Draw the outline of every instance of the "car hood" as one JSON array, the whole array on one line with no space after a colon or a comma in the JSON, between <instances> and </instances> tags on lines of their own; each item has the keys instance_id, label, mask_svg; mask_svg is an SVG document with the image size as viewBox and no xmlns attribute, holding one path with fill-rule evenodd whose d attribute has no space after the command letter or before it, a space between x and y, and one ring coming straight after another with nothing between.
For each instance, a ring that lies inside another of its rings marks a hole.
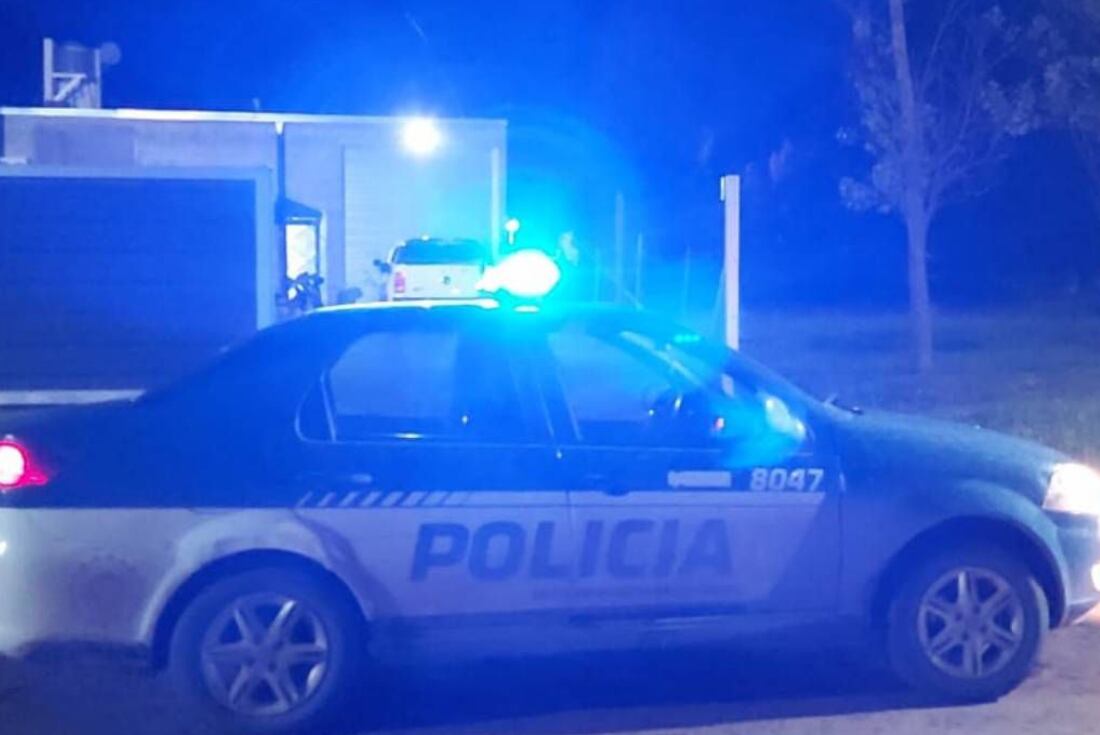
<instances>
[{"instance_id":1,"label":"car hood","mask_svg":"<svg viewBox=\"0 0 1100 735\"><path fill-rule=\"evenodd\" d=\"M971 425L884 412L868 412L851 416L840 422L840 448L846 467L855 471L903 473L941 481L958 481L971 480L991 482L1027 495L1037 502L1042 502L1053 465L1070 460L1067 456L1053 449L1028 440L999 433Z\"/></svg>"}]
</instances>

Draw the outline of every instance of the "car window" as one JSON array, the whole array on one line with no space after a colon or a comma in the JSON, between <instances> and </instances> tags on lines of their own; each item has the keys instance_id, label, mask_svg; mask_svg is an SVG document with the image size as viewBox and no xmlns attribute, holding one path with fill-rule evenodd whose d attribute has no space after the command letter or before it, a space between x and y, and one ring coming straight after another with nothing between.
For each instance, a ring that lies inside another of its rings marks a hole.
<instances>
[{"instance_id":1,"label":"car window","mask_svg":"<svg viewBox=\"0 0 1100 735\"><path fill-rule=\"evenodd\" d=\"M523 412L512 364L486 342L451 331L377 331L361 337L348 348L321 379L328 401L321 403L313 396L304 403L299 420L300 429L309 438L327 437L341 442L389 438L428 438L456 440L513 440L527 436L530 423Z\"/></svg>"},{"instance_id":2,"label":"car window","mask_svg":"<svg viewBox=\"0 0 1100 735\"><path fill-rule=\"evenodd\" d=\"M570 326L548 334L548 344L562 390L580 438L584 441L601 444L628 444L645 442L651 418L650 411L656 400L676 387L669 373L654 361L647 361L629 350L626 344L586 332L579 328Z\"/></svg>"},{"instance_id":3,"label":"car window","mask_svg":"<svg viewBox=\"0 0 1100 735\"><path fill-rule=\"evenodd\" d=\"M708 445L711 439L697 426L690 427L683 419L690 410L701 420L713 414L716 433L723 427L732 431L743 407L761 400L758 390L723 368L722 364L640 331L629 329L590 332L578 324L564 326L547 334L549 351L554 363L554 370L577 435L584 442L603 445ZM675 417L670 414L670 406L688 404Z\"/></svg>"}]
</instances>

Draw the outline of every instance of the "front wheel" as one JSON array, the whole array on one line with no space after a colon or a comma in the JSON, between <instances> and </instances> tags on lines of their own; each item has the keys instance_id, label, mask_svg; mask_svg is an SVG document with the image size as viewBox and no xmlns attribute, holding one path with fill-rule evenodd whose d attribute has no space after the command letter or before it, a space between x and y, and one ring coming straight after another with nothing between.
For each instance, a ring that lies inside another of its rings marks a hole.
<instances>
[{"instance_id":1,"label":"front wheel","mask_svg":"<svg viewBox=\"0 0 1100 735\"><path fill-rule=\"evenodd\" d=\"M172 639L170 668L186 694L228 732L271 735L313 730L336 715L345 702L362 652L359 621L351 604L309 575L296 570L267 569L244 573L219 581L199 594L182 614Z\"/></svg>"},{"instance_id":2,"label":"front wheel","mask_svg":"<svg viewBox=\"0 0 1100 735\"><path fill-rule=\"evenodd\" d=\"M955 700L982 701L995 699L1014 689L1030 672L1038 656L1049 625L1049 605L1042 590L1026 566L998 548L970 547L941 552L913 568L893 600L889 612L888 648L892 665L901 677L919 689Z\"/></svg>"}]
</instances>

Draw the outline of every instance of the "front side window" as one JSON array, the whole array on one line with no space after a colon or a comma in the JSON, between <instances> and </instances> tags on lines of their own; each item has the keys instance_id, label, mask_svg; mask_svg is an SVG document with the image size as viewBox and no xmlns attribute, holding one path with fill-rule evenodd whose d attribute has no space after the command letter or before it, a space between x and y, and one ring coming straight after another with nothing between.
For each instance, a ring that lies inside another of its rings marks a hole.
<instances>
[{"instance_id":1,"label":"front side window","mask_svg":"<svg viewBox=\"0 0 1100 735\"><path fill-rule=\"evenodd\" d=\"M566 324L546 336L557 379L578 438L589 444L620 446L640 445L707 446L738 431L737 424L752 420L744 408L758 401L757 390L726 372L722 363L640 331L619 329L589 331L579 324Z\"/></svg>"},{"instance_id":2,"label":"front side window","mask_svg":"<svg viewBox=\"0 0 1100 735\"><path fill-rule=\"evenodd\" d=\"M644 359L626 343L588 333L576 326L567 326L548 335L548 346L565 399L580 438L587 442L599 444L622 444L649 443L653 409L662 396L674 394L678 387L672 374L654 361Z\"/></svg>"}]
</instances>

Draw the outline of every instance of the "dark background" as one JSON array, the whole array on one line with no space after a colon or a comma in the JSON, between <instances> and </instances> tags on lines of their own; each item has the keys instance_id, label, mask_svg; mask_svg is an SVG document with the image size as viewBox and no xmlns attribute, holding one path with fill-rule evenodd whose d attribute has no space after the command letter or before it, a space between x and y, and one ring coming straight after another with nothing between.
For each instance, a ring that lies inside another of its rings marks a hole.
<instances>
[{"instance_id":1,"label":"dark background","mask_svg":"<svg viewBox=\"0 0 1100 735\"><path fill-rule=\"evenodd\" d=\"M0 0L0 104L35 105L40 97L41 38L120 44L123 60L105 75L106 107L498 116L510 119L509 212L523 219L528 244L548 242L573 229L584 252L610 248L615 190L625 192L627 238L644 232L648 249L646 293L671 295L680 287L683 253L690 248L695 268L690 289L700 304L712 298L722 235L717 177L730 172L744 175L744 292L749 306L823 305L894 306L905 302L904 231L894 218L846 211L836 190L839 177L863 170L859 152L837 143L837 130L857 121L848 82L848 19L835 3L818 0L751 1L747 0L569 0L510 2L499 0L313 0L154 1ZM944 305L982 305L1091 298L1100 270L1100 246L1089 184L1069 142L1049 132L1022 141L988 194L945 211L932 230L931 265L935 300Z\"/></svg>"},{"instance_id":2,"label":"dark background","mask_svg":"<svg viewBox=\"0 0 1100 735\"><path fill-rule=\"evenodd\" d=\"M10 315L0 330L0 385L7 389L126 389L150 384L186 372L209 360L221 347L250 335L256 329L255 246L254 183L239 180L0 177L0 219L6 241L0 249L0 313ZM52 208L64 209L66 216L56 221L39 216ZM72 224L80 223L82 237L72 238Z\"/></svg>"}]
</instances>

